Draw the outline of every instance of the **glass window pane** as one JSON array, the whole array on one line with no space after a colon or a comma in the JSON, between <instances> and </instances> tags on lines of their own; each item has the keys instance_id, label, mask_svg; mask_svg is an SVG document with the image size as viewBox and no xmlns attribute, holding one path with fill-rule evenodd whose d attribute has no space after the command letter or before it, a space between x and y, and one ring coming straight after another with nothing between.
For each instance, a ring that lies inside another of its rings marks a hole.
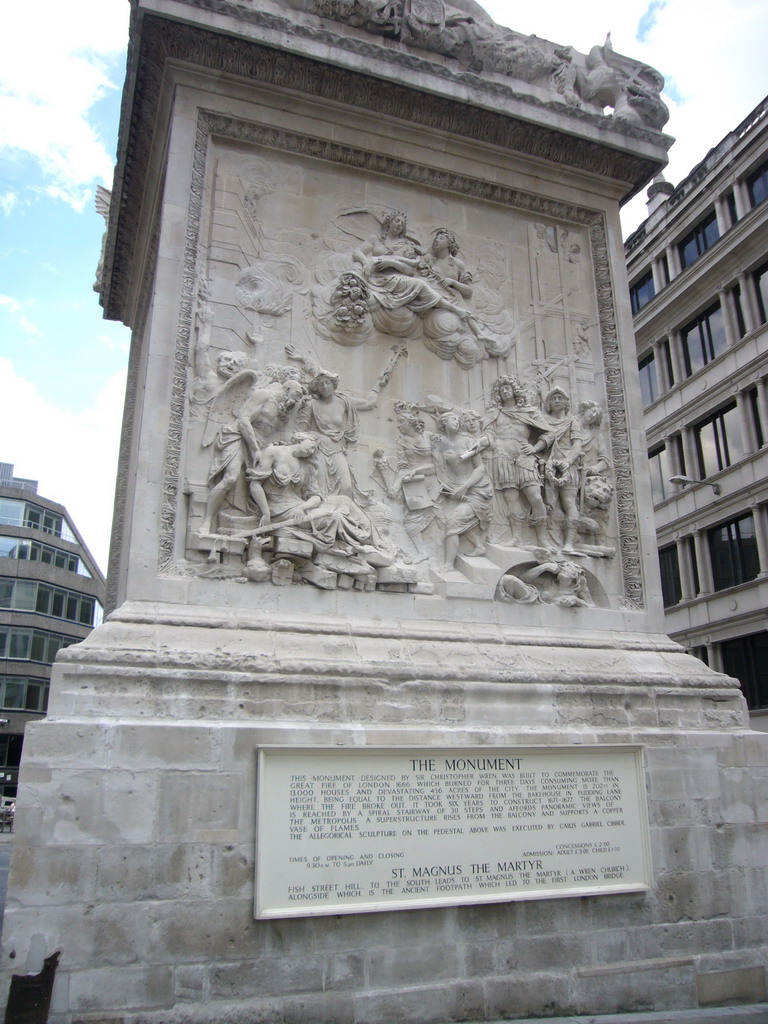
<instances>
[{"instance_id":1,"label":"glass window pane","mask_svg":"<svg viewBox=\"0 0 768 1024\"><path fill-rule=\"evenodd\" d=\"M17 581L14 605L17 610L32 611L36 611L38 583L32 581Z\"/></svg>"},{"instance_id":2,"label":"glass window pane","mask_svg":"<svg viewBox=\"0 0 768 1024\"><path fill-rule=\"evenodd\" d=\"M759 310L761 323L768 323L768 264L755 272L754 279L757 292Z\"/></svg>"},{"instance_id":3,"label":"glass window pane","mask_svg":"<svg viewBox=\"0 0 768 1024\"><path fill-rule=\"evenodd\" d=\"M723 642L721 646L723 669L726 673L739 679L749 707L752 709L768 707L768 633L763 632L756 634L737 638Z\"/></svg>"},{"instance_id":4,"label":"glass window pane","mask_svg":"<svg viewBox=\"0 0 768 1024\"><path fill-rule=\"evenodd\" d=\"M5 682L3 692L3 707L7 709L20 709L24 707L24 695L25 687L23 681L8 679Z\"/></svg>"},{"instance_id":5,"label":"glass window pane","mask_svg":"<svg viewBox=\"0 0 768 1024\"><path fill-rule=\"evenodd\" d=\"M669 477L672 475L669 464L667 449L663 446L649 453L649 462L653 501L655 505L665 500L670 494Z\"/></svg>"},{"instance_id":6,"label":"glass window pane","mask_svg":"<svg viewBox=\"0 0 768 1024\"><path fill-rule=\"evenodd\" d=\"M715 358L727 348L723 313L719 304L714 306L705 314L709 331L710 349L710 359Z\"/></svg>"},{"instance_id":7,"label":"glass window pane","mask_svg":"<svg viewBox=\"0 0 768 1024\"><path fill-rule=\"evenodd\" d=\"M740 413L736 405L722 412L722 426L723 446L725 461L721 469L731 465L746 454Z\"/></svg>"},{"instance_id":8,"label":"glass window pane","mask_svg":"<svg viewBox=\"0 0 768 1024\"><path fill-rule=\"evenodd\" d=\"M705 477L726 468L743 457L746 453L740 415L734 402L728 406L711 415L708 419L696 425L694 431L698 449L700 475Z\"/></svg>"},{"instance_id":9,"label":"glass window pane","mask_svg":"<svg viewBox=\"0 0 768 1024\"><path fill-rule=\"evenodd\" d=\"M695 428L695 432L699 461L699 471L702 478L713 474L719 470L716 438L712 421L709 420Z\"/></svg>"},{"instance_id":10,"label":"glass window pane","mask_svg":"<svg viewBox=\"0 0 768 1024\"><path fill-rule=\"evenodd\" d=\"M40 583L38 587L36 606L36 610L43 614L50 614L51 604L51 599L54 593L53 588L44 584Z\"/></svg>"},{"instance_id":11,"label":"glass window pane","mask_svg":"<svg viewBox=\"0 0 768 1024\"><path fill-rule=\"evenodd\" d=\"M755 534L754 522L750 514L708 531L709 545L715 589L719 590L738 585L755 578L759 571L759 562Z\"/></svg>"},{"instance_id":12,"label":"glass window pane","mask_svg":"<svg viewBox=\"0 0 768 1024\"><path fill-rule=\"evenodd\" d=\"M44 662L48 660L47 641L47 634L35 630L31 638L30 648L30 656L32 660Z\"/></svg>"},{"instance_id":13,"label":"glass window pane","mask_svg":"<svg viewBox=\"0 0 768 1024\"><path fill-rule=\"evenodd\" d=\"M24 502L7 498L0 498L0 522L12 525L21 526L24 520Z\"/></svg>"},{"instance_id":14,"label":"glass window pane","mask_svg":"<svg viewBox=\"0 0 768 1024\"><path fill-rule=\"evenodd\" d=\"M81 598L80 602L79 623L86 625L93 625L94 617L94 600L90 598Z\"/></svg>"},{"instance_id":15,"label":"glass window pane","mask_svg":"<svg viewBox=\"0 0 768 1024\"><path fill-rule=\"evenodd\" d=\"M8 740L7 757L6 764L10 767L19 767L23 741L23 735L9 735Z\"/></svg>"},{"instance_id":16,"label":"glass window pane","mask_svg":"<svg viewBox=\"0 0 768 1024\"><path fill-rule=\"evenodd\" d=\"M768 162L766 162L747 178L747 182L750 198L753 206L757 205L764 200L768 194Z\"/></svg>"},{"instance_id":17,"label":"glass window pane","mask_svg":"<svg viewBox=\"0 0 768 1024\"><path fill-rule=\"evenodd\" d=\"M675 544L659 550L659 561L661 573L662 593L664 607L669 607L678 603L681 599L682 594L677 549Z\"/></svg>"},{"instance_id":18,"label":"glass window pane","mask_svg":"<svg viewBox=\"0 0 768 1024\"><path fill-rule=\"evenodd\" d=\"M631 307L633 314L637 313L654 297L655 293L652 271L649 271L630 286L630 293Z\"/></svg>"},{"instance_id":19,"label":"glass window pane","mask_svg":"<svg viewBox=\"0 0 768 1024\"><path fill-rule=\"evenodd\" d=\"M8 655L11 658L28 660L30 658L32 645L32 635L31 631L17 630L10 630L10 639Z\"/></svg>"},{"instance_id":20,"label":"glass window pane","mask_svg":"<svg viewBox=\"0 0 768 1024\"><path fill-rule=\"evenodd\" d=\"M7 609L13 608L14 592L14 580L0 580L0 608Z\"/></svg>"},{"instance_id":21,"label":"glass window pane","mask_svg":"<svg viewBox=\"0 0 768 1024\"><path fill-rule=\"evenodd\" d=\"M695 373L705 365L704 351L702 344L700 325L696 321L694 324L682 329L681 334L686 371L689 376Z\"/></svg>"},{"instance_id":22,"label":"glass window pane","mask_svg":"<svg viewBox=\"0 0 768 1024\"><path fill-rule=\"evenodd\" d=\"M694 262L698 256L698 250L695 236L692 235L681 243L679 252L682 267L686 268Z\"/></svg>"},{"instance_id":23,"label":"glass window pane","mask_svg":"<svg viewBox=\"0 0 768 1024\"><path fill-rule=\"evenodd\" d=\"M42 682L38 683L29 679L26 689L25 701L24 705L25 709L33 711L42 710L41 706L41 701L44 690L44 686Z\"/></svg>"},{"instance_id":24,"label":"glass window pane","mask_svg":"<svg viewBox=\"0 0 768 1024\"><path fill-rule=\"evenodd\" d=\"M655 359L653 354L641 360L639 364L639 372L641 395L644 408L652 404L658 397L659 393L656 372Z\"/></svg>"},{"instance_id":25,"label":"glass window pane","mask_svg":"<svg viewBox=\"0 0 768 1024\"><path fill-rule=\"evenodd\" d=\"M41 510L36 506L26 503L23 525L33 528L39 529L41 525Z\"/></svg>"}]
</instances>

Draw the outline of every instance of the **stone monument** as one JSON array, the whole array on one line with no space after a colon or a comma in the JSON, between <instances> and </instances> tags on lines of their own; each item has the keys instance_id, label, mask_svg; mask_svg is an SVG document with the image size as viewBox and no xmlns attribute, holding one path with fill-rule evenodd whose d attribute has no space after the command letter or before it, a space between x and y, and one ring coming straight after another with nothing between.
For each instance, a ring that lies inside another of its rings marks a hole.
<instances>
[{"instance_id":1,"label":"stone monument","mask_svg":"<svg viewBox=\"0 0 768 1024\"><path fill-rule=\"evenodd\" d=\"M668 144L659 74L601 44L586 53L500 27L472 0L132 0L131 42L114 192L99 198L108 222L97 284L106 315L134 328L110 572L112 615L84 643L63 652L55 668L48 719L28 730L3 943L7 976L33 973L60 950L50 1014L54 1022L413 1024L677 1007L764 996L768 859L757 838L766 817L767 737L750 733L739 686L690 657L663 635L654 530L617 206L662 168Z\"/></svg>"}]
</instances>

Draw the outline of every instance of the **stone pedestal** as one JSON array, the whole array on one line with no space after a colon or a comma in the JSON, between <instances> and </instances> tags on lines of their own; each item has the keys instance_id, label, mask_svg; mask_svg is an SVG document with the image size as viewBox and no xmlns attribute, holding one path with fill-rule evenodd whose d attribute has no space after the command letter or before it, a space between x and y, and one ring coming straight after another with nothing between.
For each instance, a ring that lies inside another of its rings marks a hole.
<instances>
[{"instance_id":1,"label":"stone pedestal","mask_svg":"<svg viewBox=\"0 0 768 1024\"><path fill-rule=\"evenodd\" d=\"M104 310L135 329L111 567L113 614L85 642L62 653L54 671L49 718L28 730L3 943L8 975L38 971L44 957L61 950L50 1021L168 1024L439 1022L705 1006L734 999L764 1000L768 856L759 839L766 820L767 743L750 729L739 688L664 638L645 447L617 210L665 161L656 73L599 46L588 57L500 29L475 10L405 8L391 23L384 8L142 0L134 5L128 82L101 284ZM650 848L651 884L596 891L355 913L254 918L255 853L275 839L256 806L258 750L272 747L451 750L640 748L649 827L637 823L639 840Z\"/></svg>"}]
</instances>

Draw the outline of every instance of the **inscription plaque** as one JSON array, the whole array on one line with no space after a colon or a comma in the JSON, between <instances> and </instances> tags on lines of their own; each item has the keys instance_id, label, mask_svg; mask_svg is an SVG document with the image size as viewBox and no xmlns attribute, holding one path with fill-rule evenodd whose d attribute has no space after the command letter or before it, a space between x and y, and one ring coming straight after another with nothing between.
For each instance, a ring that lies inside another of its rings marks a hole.
<instances>
[{"instance_id":1,"label":"inscription plaque","mask_svg":"<svg viewBox=\"0 0 768 1024\"><path fill-rule=\"evenodd\" d=\"M268 918L350 913L647 890L652 883L641 748L629 746L476 748L308 748L265 746L258 751L255 917Z\"/></svg>"}]
</instances>

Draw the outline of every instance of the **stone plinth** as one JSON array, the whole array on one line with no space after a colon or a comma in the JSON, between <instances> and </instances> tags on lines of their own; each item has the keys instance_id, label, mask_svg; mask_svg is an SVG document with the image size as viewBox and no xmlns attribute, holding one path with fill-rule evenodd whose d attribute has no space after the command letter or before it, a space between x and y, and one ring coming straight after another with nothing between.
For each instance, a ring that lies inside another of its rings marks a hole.
<instances>
[{"instance_id":1,"label":"stone plinth","mask_svg":"<svg viewBox=\"0 0 768 1024\"><path fill-rule=\"evenodd\" d=\"M761 994L768 859L762 846L768 745L750 732L740 690L661 636L661 598L617 206L665 162L658 75L604 46L586 55L502 30L474 10L406 8L391 25L383 8L143 0L134 5L128 81L101 283L104 310L134 327L111 574L113 613L83 644L63 652L55 668L49 718L28 731L3 942L9 974L38 971L44 957L61 948L50 1021L168 1024L439 1022L702 1006ZM254 918L254 853L271 838L257 831L257 750L271 745L372 749L642 748L653 883L642 891L267 920Z\"/></svg>"}]
</instances>

